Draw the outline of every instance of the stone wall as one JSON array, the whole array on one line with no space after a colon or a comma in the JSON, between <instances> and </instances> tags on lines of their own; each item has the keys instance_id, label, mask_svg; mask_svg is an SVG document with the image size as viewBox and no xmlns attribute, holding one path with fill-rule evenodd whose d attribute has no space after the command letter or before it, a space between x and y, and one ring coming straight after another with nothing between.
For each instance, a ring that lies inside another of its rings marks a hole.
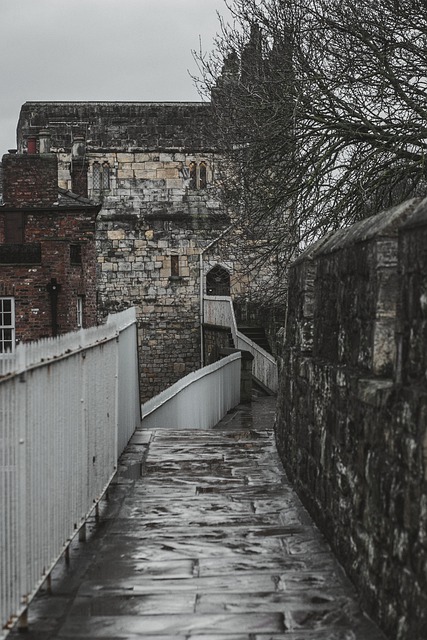
<instances>
[{"instance_id":1,"label":"stone wall","mask_svg":"<svg viewBox=\"0 0 427 640\"><path fill-rule=\"evenodd\" d=\"M280 361L281 380L276 440L287 471L308 508L323 530L350 576L358 587L367 611L376 618L390 637L405 640L427 637L427 383L425 374L427 363L427 202L412 201L325 238L309 249L295 262L290 271L287 321Z\"/></svg>"},{"instance_id":2,"label":"stone wall","mask_svg":"<svg viewBox=\"0 0 427 640\"><path fill-rule=\"evenodd\" d=\"M225 223L221 215L198 215L189 209L181 214L143 216L135 214L123 214L114 209L104 208L97 225L97 238L100 273L98 281L98 307L105 314L120 310L126 306L136 306L139 329L139 349L142 399L146 400L175 382L183 376L200 367L201 359L200 324L200 250L215 234L219 234Z\"/></svg>"}]
</instances>

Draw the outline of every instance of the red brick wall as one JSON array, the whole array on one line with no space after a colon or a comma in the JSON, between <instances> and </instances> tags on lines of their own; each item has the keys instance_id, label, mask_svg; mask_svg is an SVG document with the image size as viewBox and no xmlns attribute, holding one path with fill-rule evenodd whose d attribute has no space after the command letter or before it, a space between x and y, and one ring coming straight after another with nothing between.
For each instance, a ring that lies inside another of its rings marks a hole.
<instances>
[{"instance_id":1,"label":"red brick wall","mask_svg":"<svg viewBox=\"0 0 427 640\"><path fill-rule=\"evenodd\" d=\"M60 286L58 301L58 334L77 329L77 296L84 296L84 314L83 318L85 327L96 324L96 260L95 237L95 215L93 211L72 210L64 211L59 210L51 212L36 211L25 214L25 243L41 243L41 264L9 265L0 264L0 295L13 295L15 299L16 327L16 336L19 341L35 340L52 335L51 303L47 287L53 277ZM81 243L82 251L82 265L70 264L70 244ZM4 214L0 212L0 244L3 238Z\"/></svg>"},{"instance_id":2,"label":"red brick wall","mask_svg":"<svg viewBox=\"0 0 427 640\"><path fill-rule=\"evenodd\" d=\"M24 234L23 241L9 238L8 242L17 243L16 247L4 246L0 262L0 296L15 296L16 337L18 341L30 341L77 329L77 296L84 296L83 313L83 327L96 324L96 266L95 227L96 209L79 207L71 209L56 205L58 198L57 157L53 154L8 154L3 157L3 199L6 211L0 210L0 245L5 242L5 217L15 212L23 214ZM51 298L48 287L53 279L59 286L56 324L53 328ZM24 257L20 250L31 244L38 244L41 249L41 260L31 253L31 260L40 260L33 264L16 264L29 259L27 253ZM73 243L81 245L81 264L72 264L70 258L70 247Z\"/></svg>"},{"instance_id":3,"label":"red brick wall","mask_svg":"<svg viewBox=\"0 0 427 640\"><path fill-rule=\"evenodd\" d=\"M57 157L53 154L36 155L8 154L3 156L2 162L3 168L3 202L11 206L23 206L27 207L36 206L51 206L58 198L58 178Z\"/></svg>"}]
</instances>

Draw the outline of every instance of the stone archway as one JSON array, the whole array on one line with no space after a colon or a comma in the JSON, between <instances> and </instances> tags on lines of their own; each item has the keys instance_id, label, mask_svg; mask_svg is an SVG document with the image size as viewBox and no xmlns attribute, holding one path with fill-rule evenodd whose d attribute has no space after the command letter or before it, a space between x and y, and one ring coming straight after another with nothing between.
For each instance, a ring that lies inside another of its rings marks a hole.
<instances>
[{"instance_id":1,"label":"stone archway","mask_svg":"<svg viewBox=\"0 0 427 640\"><path fill-rule=\"evenodd\" d=\"M206 275L206 289L207 295L216 296L214 295L230 296L230 273L224 268L219 265L215 265Z\"/></svg>"}]
</instances>

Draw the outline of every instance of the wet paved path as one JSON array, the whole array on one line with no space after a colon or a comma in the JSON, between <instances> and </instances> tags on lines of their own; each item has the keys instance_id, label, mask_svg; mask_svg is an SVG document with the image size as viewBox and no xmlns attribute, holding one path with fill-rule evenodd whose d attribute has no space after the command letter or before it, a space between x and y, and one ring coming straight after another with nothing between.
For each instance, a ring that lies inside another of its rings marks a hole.
<instances>
[{"instance_id":1,"label":"wet paved path","mask_svg":"<svg viewBox=\"0 0 427 640\"><path fill-rule=\"evenodd\" d=\"M209 431L163 430L136 433L122 460L121 474L97 526L92 522L88 542L72 544L70 568L60 563L53 577L52 594L42 593L31 606L29 640L100 638L135 640L139 638L166 639L280 640L379 640L384 637L359 610L354 593L319 532L314 527L286 479L275 449L272 428L275 402L266 397L253 404L253 409L242 407L230 414L215 428Z\"/></svg>"}]
</instances>

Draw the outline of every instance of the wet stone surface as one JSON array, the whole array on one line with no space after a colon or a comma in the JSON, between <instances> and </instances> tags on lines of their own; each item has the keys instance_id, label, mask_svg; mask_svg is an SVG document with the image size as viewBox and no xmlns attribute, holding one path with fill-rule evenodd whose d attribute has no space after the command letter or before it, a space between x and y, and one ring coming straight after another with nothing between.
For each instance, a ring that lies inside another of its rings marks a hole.
<instances>
[{"instance_id":1,"label":"wet stone surface","mask_svg":"<svg viewBox=\"0 0 427 640\"><path fill-rule=\"evenodd\" d=\"M273 433L274 399L260 398L248 406L240 406L210 431L157 429L153 432L137 431L121 460L118 478L111 490L109 502L102 502L100 523L90 522L86 543L72 542L69 568L62 560L52 574L52 594L42 590L30 607L28 640L71 639L151 639L292 640L383 640L384 636L359 609L356 595L319 531L313 525L287 480L276 452ZM9 637L23 637L16 630Z\"/></svg>"}]
</instances>

